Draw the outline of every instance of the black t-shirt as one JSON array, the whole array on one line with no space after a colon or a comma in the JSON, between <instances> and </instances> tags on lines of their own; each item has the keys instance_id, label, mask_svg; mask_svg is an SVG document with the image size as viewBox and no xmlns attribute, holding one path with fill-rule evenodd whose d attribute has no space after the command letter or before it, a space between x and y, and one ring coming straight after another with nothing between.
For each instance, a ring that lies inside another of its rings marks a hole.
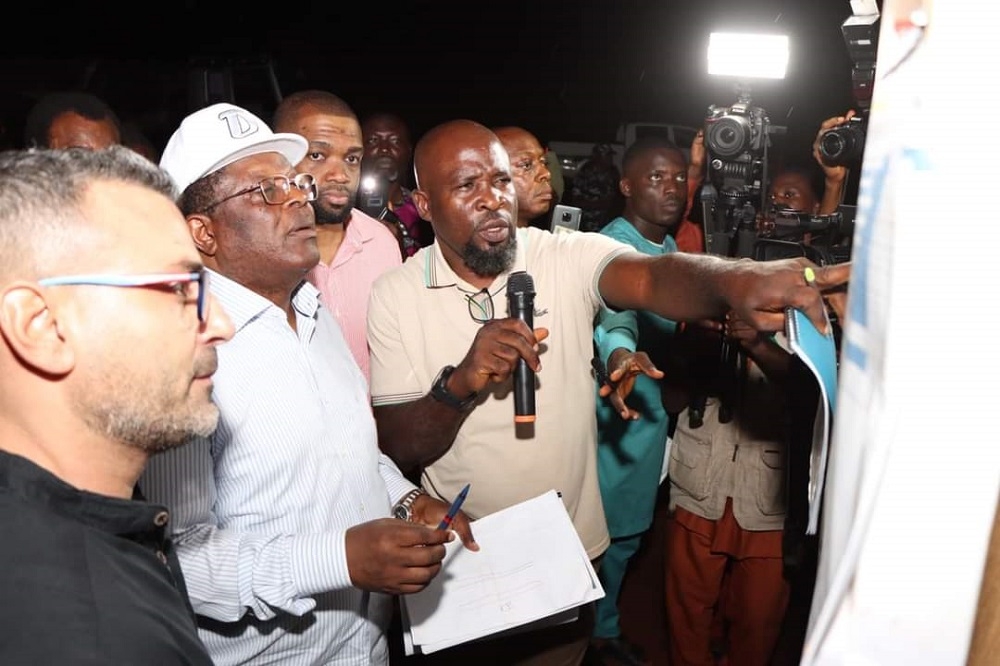
<instances>
[{"instance_id":1,"label":"black t-shirt","mask_svg":"<svg viewBox=\"0 0 1000 666\"><path fill-rule=\"evenodd\" d=\"M0 450L0 664L141 664L151 666L174 664L212 664L197 634L194 616L188 603L177 558L166 535L166 508L140 501L116 499L77 490L24 458Z\"/></svg>"}]
</instances>

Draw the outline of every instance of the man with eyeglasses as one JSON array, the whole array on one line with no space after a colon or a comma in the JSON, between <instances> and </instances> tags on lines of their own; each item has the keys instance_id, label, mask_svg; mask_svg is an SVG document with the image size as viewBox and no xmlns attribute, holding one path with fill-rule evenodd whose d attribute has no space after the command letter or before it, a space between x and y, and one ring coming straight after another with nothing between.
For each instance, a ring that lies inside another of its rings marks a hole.
<instances>
[{"instance_id":1,"label":"man with eyeglasses","mask_svg":"<svg viewBox=\"0 0 1000 666\"><path fill-rule=\"evenodd\" d=\"M216 664L259 663L307 664L388 663L386 632L391 615L391 594L420 591L439 570L449 532L434 529L449 507L416 489L379 450L365 382L335 321L305 277L319 259L312 202L318 194L314 177L293 168L307 156L308 142L296 133L274 133L259 117L231 104L215 104L188 115L169 139L161 163L181 192L179 204L197 248L212 277L212 291L234 319L235 337L220 349L214 398L222 416L216 433L157 459L140 481L144 491L176 510L175 534L201 636ZM475 548L466 517L460 516L455 527L470 548ZM410 520L389 518L395 501L398 515Z\"/></svg>"},{"instance_id":2,"label":"man with eyeglasses","mask_svg":"<svg viewBox=\"0 0 1000 666\"><path fill-rule=\"evenodd\" d=\"M275 131L297 133L309 141L309 149L298 168L311 174L316 179L318 194L311 204L315 214L320 261L307 275L308 281L319 289L325 306L334 315L367 384L369 377L369 353L366 335L367 309L371 285L381 273L401 264L401 255L398 242L385 225L355 207L364 148L359 121L346 102L329 92L317 90L306 90L293 93L284 98L275 111Z\"/></svg>"},{"instance_id":3,"label":"man with eyeglasses","mask_svg":"<svg viewBox=\"0 0 1000 666\"><path fill-rule=\"evenodd\" d=\"M173 199L176 192L167 174L121 145L97 152L84 149L11 151L0 154L0 564L0 627L0 664L212 664L198 636L169 528L170 506L147 502L136 491L136 482L150 457L181 446L191 437L211 434L220 415L211 398L217 346L233 336L232 322L205 292L205 271Z\"/></svg>"},{"instance_id":4,"label":"man with eyeglasses","mask_svg":"<svg viewBox=\"0 0 1000 666\"><path fill-rule=\"evenodd\" d=\"M541 228L548 229L548 219L542 219L552 207L554 194L551 182L551 173L545 159L545 151L536 137L525 129L513 126L503 126L493 130L502 143L510 158L512 183L517 194L517 215L516 226L521 227L531 226L533 222Z\"/></svg>"},{"instance_id":5,"label":"man with eyeglasses","mask_svg":"<svg viewBox=\"0 0 1000 666\"><path fill-rule=\"evenodd\" d=\"M421 214L434 225L436 242L376 281L369 310L369 340L372 353L372 397L381 445L404 470L422 470L423 487L440 498L452 497L468 482L476 489L463 506L471 517L480 517L554 489L560 493L588 555L595 560L606 550L609 539L597 481L594 382L590 369L594 320L602 304L618 309L650 310L673 320L694 320L720 316L733 307L760 329L781 330L786 306L800 307L817 323L824 321L819 287L847 276L836 267L815 267L803 259L766 263L673 253L653 258L598 233L552 234L535 228L516 228L517 206L509 155L495 134L477 122L456 119L426 133L415 150L417 185L413 198ZM592 609L583 608L577 622L443 651L432 663L580 664L592 633ZM501 309L488 323L471 316L466 295L484 290L495 297L503 293L509 274L524 269L535 279L534 331L518 318L504 317ZM516 363L522 357L536 374L537 418L532 427L515 427L511 376Z\"/></svg>"}]
</instances>

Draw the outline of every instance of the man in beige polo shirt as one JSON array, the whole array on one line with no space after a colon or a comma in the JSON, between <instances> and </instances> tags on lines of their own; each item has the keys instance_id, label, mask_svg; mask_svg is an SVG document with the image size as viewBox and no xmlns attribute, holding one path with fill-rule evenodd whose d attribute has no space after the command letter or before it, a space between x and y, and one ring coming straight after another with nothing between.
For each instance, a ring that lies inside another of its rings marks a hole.
<instances>
[{"instance_id":1,"label":"man in beige polo shirt","mask_svg":"<svg viewBox=\"0 0 1000 666\"><path fill-rule=\"evenodd\" d=\"M780 330L785 305L801 306L817 323L823 320L820 288L847 278L847 272L835 266L820 269L803 260L763 263L678 254L649 257L603 235L584 233L554 235L534 228L515 229L517 213L509 156L496 135L483 125L461 119L435 127L422 138L415 150L417 188L412 195L421 217L432 222L436 241L399 267L382 274L373 286L368 319L373 401L381 448L405 471L419 472L426 492L450 501L467 482L472 486L463 510L474 519L554 489L560 492L590 558L598 558L609 543L596 476L596 424L591 371L593 319L602 303L621 309L648 309L675 320L708 319L734 309L761 330ZM580 664L589 639L593 616L582 611L580 622L437 652L433 663L481 663L528 664ZM515 427L511 377L517 359L524 358L536 374L536 422ZM506 313L506 278L517 270L527 271L535 281L534 330ZM810 265L817 278L808 283L803 269Z\"/></svg>"}]
</instances>

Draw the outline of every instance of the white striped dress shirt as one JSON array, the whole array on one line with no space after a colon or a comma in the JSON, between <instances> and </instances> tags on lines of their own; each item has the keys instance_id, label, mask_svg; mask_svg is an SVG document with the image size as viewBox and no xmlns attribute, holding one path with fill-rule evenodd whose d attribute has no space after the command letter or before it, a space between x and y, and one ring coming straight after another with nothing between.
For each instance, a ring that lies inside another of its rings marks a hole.
<instances>
[{"instance_id":1,"label":"white striped dress shirt","mask_svg":"<svg viewBox=\"0 0 1000 666\"><path fill-rule=\"evenodd\" d=\"M358 523L389 516L391 504L413 488L387 456L380 454L366 384L331 314L320 306L316 288L304 282L293 299L297 330L289 327L285 314L271 302L226 277L212 273L212 292L234 321L235 338L219 347L219 368L214 377L214 400L222 413L216 434L152 458L139 484L148 499L171 507L173 532L192 605L199 616L199 632L216 664L324 664L351 665L388 664L386 632L391 614L391 597L363 592L351 585L346 561L345 531Z\"/></svg>"}]
</instances>

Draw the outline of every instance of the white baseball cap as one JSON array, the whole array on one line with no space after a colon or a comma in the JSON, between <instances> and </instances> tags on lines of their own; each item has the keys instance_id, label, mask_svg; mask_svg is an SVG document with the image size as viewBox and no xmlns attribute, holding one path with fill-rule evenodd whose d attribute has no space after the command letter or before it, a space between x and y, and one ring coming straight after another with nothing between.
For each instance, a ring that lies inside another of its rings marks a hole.
<instances>
[{"instance_id":1,"label":"white baseball cap","mask_svg":"<svg viewBox=\"0 0 1000 666\"><path fill-rule=\"evenodd\" d=\"M276 152L285 156L293 166L299 163L308 152L308 142L304 137L291 133L274 133L265 122L247 110L228 103L217 103L194 112L186 117L170 138L161 156L160 165L171 177L181 193L193 182L243 158L267 152Z\"/></svg>"}]
</instances>

